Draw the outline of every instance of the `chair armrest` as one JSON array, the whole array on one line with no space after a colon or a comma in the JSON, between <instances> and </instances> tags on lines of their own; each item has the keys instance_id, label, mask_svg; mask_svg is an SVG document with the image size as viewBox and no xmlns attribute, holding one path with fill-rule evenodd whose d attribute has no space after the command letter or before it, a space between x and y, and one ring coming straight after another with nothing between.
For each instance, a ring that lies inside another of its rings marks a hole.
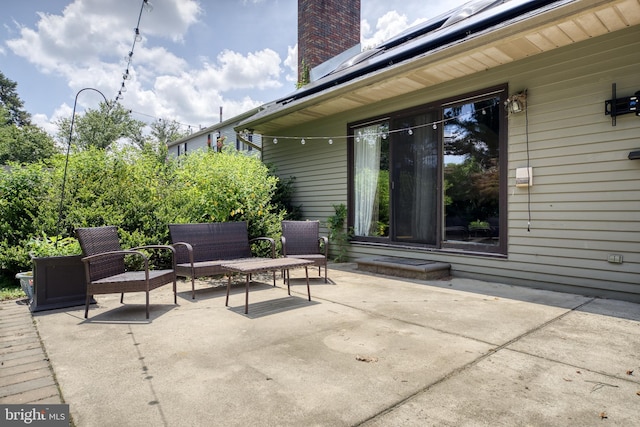
<instances>
[{"instance_id":1,"label":"chair armrest","mask_svg":"<svg viewBox=\"0 0 640 427\"><path fill-rule=\"evenodd\" d=\"M176 243L172 243L172 245L175 249L176 246L184 246L188 249L187 250L192 252L193 250L193 249L192 245L186 242L174 242Z\"/></svg>"},{"instance_id":2,"label":"chair armrest","mask_svg":"<svg viewBox=\"0 0 640 427\"><path fill-rule=\"evenodd\" d=\"M328 256L329 242L327 237L323 236L322 236L320 237L319 238L319 244L322 243L322 245L324 248L324 253L326 259Z\"/></svg>"},{"instance_id":3,"label":"chair armrest","mask_svg":"<svg viewBox=\"0 0 640 427\"><path fill-rule=\"evenodd\" d=\"M255 242L258 241L267 241L270 243L271 249L272 258L275 258L275 243L274 239L267 237L258 237L250 240L249 241L250 244Z\"/></svg>"},{"instance_id":4,"label":"chair armrest","mask_svg":"<svg viewBox=\"0 0 640 427\"><path fill-rule=\"evenodd\" d=\"M173 253L175 253L175 249L170 245L143 245L145 246L141 246L130 248L130 250L150 249L164 249L169 250Z\"/></svg>"},{"instance_id":5,"label":"chair armrest","mask_svg":"<svg viewBox=\"0 0 640 427\"><path fill-rule=\"evenodd\" d=\"M176 252L175 248L169 245L142 245L144 246L133 247L135 248L130 248L130 250L135 251L142 250L140 249L149 250L167 250L171 252L171 260L173 269L175 269L176 261L175 257L176 253Z\"/></svg>"},{"instance_id":6,"label":"chair armrest","mask_svg":"<svg viewBox=\"0 0 640 427\"><path fill-rule=\"evenodd\" d=\"M193 267L193 249L192 245L186 242L176 242L171 245L175 249L183 247L187 250L189 261L189 262ZM177 254L177 249L174 253L174 255Z\"/></svg>"},{"instance_id":7,"label":"chair armrest","mask_svg":"<svg viewBox=\"0 0 640 427\"><path fill-rule=\"evenodd\" d=\"M283 256L286 256L286 238L285 236L281 236L281 240Z\"/></svg>"}]
</instances>

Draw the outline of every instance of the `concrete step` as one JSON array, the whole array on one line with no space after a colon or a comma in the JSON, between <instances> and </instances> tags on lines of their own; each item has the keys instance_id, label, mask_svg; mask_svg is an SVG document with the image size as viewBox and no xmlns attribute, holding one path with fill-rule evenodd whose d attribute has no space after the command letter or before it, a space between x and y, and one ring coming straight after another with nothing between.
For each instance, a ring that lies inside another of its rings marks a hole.
<instances>
[{"instance_id":1,"label":"concrete step","mask_svg":"<svg viewBox=\"0 0 640 427\"><path fill-rule=\"evenodd\" d=\"M356 260L358 270L399 277L426 280L436 280L450 277L450 272L451 264L425 260L395 257L386 257L382 256L380 257L361 258Z\"/></svg>"}]
</instances>

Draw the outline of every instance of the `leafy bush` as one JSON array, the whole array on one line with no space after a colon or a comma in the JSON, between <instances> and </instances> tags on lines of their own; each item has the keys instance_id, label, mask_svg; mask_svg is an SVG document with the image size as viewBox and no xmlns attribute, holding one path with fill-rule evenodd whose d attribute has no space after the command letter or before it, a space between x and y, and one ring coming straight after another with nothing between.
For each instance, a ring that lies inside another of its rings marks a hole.
<instances>
[{"instance_id":1,"label":"leafy bush","mask_svg":"<svg viewBox=\"0 0 640 427\"><path fill-rule=\"evenodd\" d=\"M37 257L63 256L78 255L82 253L78 240L76 238L70 237L59 238L54 236L50 237L43 233L41 237L31 239L27 241L26 248L30 256Z\"/></svg>"},{"instance_id":2,"label":"leafy bush","mask_svg":"<svg viewBox=\"0 0 640 427\"><path fill-rule=\"evenodd\" d=\"M12 280L16 272L30 270L30 260L26 244L31 237L38 235L44 230L50 231L50 227L54 222L47 223L53 215L50 202L48 198L51 185L50 171L40 164L33 164L21 167L17 164L10 164L10 169L0 169L0 268L4 276L9 276Z\"/></svg>"},{"instance_id":3,"label":"leafy bush","mask_svg":"<svg viewBox=\"0 0 640 427\"><path fill-rule=\"evenodd\" d=\"M66 159L62 155L48 160L47 164L39 163L24 166L12 165L11 170L0 170L0 267L3 276L8 277L31 268L29 253L37 243L44 246L73 240L75 228L114 225L119 228L122 246L126 248L151 244L169 244L168 223L247 221L250 237L267 236L279 239L280 223L286 213L275 206L272 201L278 180L258 159L234 152L197 151L179 159L162 160L153 152L128 148L108 150L92 148L72 154L69 158L62 206L60 202ZM267 245L259 248L260 255L267 255ZM163 257L162 252L153 252L154 257ZM153 261L168 261L166 257Z\"/></svg>"},{"instance_id":4,"label":"leafy bush","mask_svg":"<svg viewBox=\"0 0 640 427\"><path fill-rule=\"evenodd\" d=\"M327 222L327 226L329 230L329 240L337 245L336 255L333 261L340 262L344 262L347 258L347 246L349 235L345 229L345 225L347 218L347 209L345 204L341 204L333 206L335 213L333 216L328 217Z\"/></svg>"},{"instance_id":5,"label":"leafy bush","mask_svg":"<svg viewBox=\"0 0 640 427\"><path fill-rule=\"evenodd\" d=\"M275 192L272 200L277 210L284 212L284 219L289 220L302 220L302 205L292 205L292 197L295 191L294 183L296 178L293 175L288 178L280 178L276 186ZM275 170L271 169L271 173L275 175Z\"/></svg>"},{"instance_id":6,"label":"leafy bush","mask_svg":"<svg viewBox=\"0 0 640 427\"><path fill-rule=\"evenodd\" d=\"M172 207L169 220L177 223L247 221L250 237L268 236L276 238L279 234L284 213L277 210L272 201L278 178L269 174L268 168L257 159L237 152L223 152L206 151L186 156L176 170L173 191L167 197L167 206ZM267 243L260 247L260 255L266 255Z\"/></svg>"}]
</instances>

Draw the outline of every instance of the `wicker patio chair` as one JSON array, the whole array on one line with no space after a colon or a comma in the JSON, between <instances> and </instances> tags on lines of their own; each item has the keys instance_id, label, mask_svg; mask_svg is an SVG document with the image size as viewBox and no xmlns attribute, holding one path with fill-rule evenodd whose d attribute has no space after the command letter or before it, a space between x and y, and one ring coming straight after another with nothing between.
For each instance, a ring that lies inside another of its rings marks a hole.
<instances>
[{"instance_id":1,"label":"wicker patio chair","mask_svg":"<svg viewBox=\"0 0 640 427\"><path fill-rule=\"evenodd\" d=\"M329 247L328 238L319 235L319 221L292 221L282 221L282 236L281 238L283 255L286 257L302 259L313 261L318 267L319 277L321 274L321 269L324 265L324 280L327 284L327 263Z\"/></svg>"},{"instance_id":2,"label":"wicker patio chair","mask_svg":"<svg viewBox=\"0 0 640 427\"><path fill-rule=\"evenodd\" d=\"M149 291L169 283L173 283L174 304L177 304L175 263L175 252L172 247L164 245L149 245L123 250L120 244L116 226L105 226L92 228L79 228L75 230L83 252L87 287L85 313L85 319L88 315L89 305L92 296L98 294L121 293L120 303L123 303L123 296L125 292L146 292L146 318L149 319ZM172 269L151 270L149 259L140 249L157 250L171 250ZM124 259L126 254L140 258L145 270L133 271L126 271Z\"/></svg>"}]
</instances>

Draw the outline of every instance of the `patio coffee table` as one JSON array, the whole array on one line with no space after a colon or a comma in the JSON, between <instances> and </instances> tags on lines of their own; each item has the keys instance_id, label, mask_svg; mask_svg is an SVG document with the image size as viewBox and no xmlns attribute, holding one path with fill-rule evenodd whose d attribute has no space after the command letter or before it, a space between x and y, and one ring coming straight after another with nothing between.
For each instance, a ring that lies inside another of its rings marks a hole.
<instances>
[{"instance_id":1,"label":"patio coffee table","mask_svg":"<svg viewBox=\"0 0 640 427\"><path fill-rule=\"evenodd\" d=\"M308 300L311 301L308 273L308 266L313 264L313 261L290 258L250 258L252 259L232 260L221 264L221 268L231 273L240 273L246 275L245 308L245 314L248 314L248 300L250 277L252 273L266 272L273 271L284 270L286 274L286 278L288 294L290 295L290 287L288 269L304 267L305 271L308 296ZM228 302L231 283L231 275L229 273L225 306L228 306Z\"/></svg>"}]
</instances>

